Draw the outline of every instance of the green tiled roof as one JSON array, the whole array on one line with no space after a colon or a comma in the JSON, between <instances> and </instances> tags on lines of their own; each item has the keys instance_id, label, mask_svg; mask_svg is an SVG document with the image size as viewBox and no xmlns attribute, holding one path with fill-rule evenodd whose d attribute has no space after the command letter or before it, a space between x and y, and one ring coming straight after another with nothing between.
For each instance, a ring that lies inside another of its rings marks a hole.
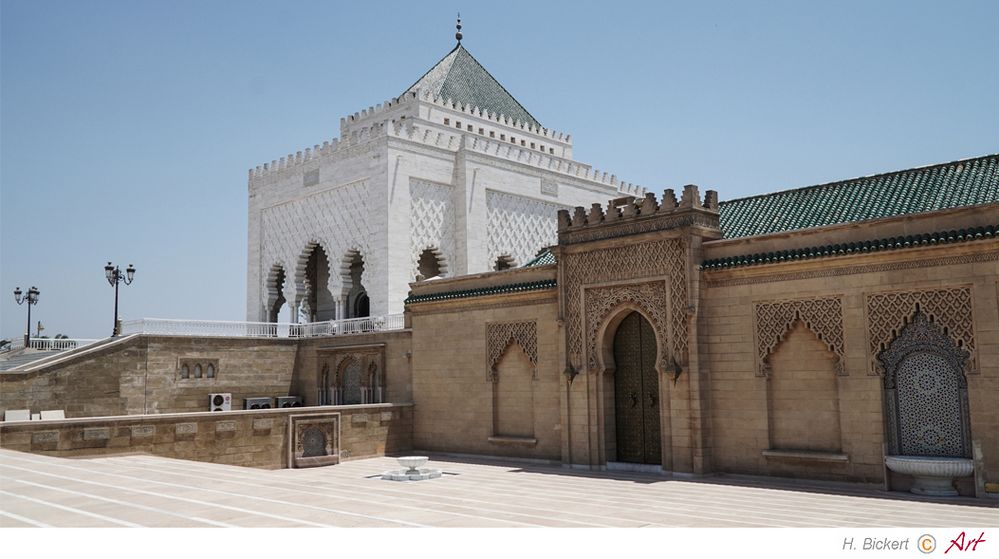
<instances>
[{"instance_id":1,"label":"green tiled roof","mask_svg":"<svg viewBox=\"0 0 999 559\"><path fill-rule=\"evenodd\" d=\"M544 249L532 260L523 265L522 268L550 265L556 263L556 258L550 249Z\"/></svg>"},{"instance_id":2,"label":"green tiled roof","mask_svg":"<svg viewBox=\"0 0 999 559\"><path fill-rule=\"evenodd\" d=\"M720 202L720 222L724 238L746 237L800 229L925 212L957 207L999 202L999 153L986 156L819 185L728 201Z\"/></svg>"},{"instance_id":3,"label":"green tiled roof","mask_svg":"<svg viewBox=\"0 0 999 559\"><path fill-rule=\"evenodd\" d=\"M465 49L460 43L405 92L413 92L419 89L430 92L433 96L446 100L450 99L457 103L486 110L537 126L541 125L466 49Z\"/></svg>"},{"instance_id":4,"label":"green tiled roof","mask_svg":"<svg viewBox=\"0 0 999 559\"><path fill-rule=\"evenodd\" d=\"M403 302L406 304L474 297L498 294L521 292L554 288L557 284L556 280L544 280L532 282L521 283L474 289L447 292L423 295L411 295Z\"/></svg>"},{"instance_id":5,"label":"green tiled roof","mask_svg":"<svg viewBox=\"0 0 999 559\"><path fill-rule=\"evenodd\" d=\"M729 257L704 261L701 266L702 269L720 269L778 263L790 261L803 260L901 249L914 247L956 243L995 238L999 235L999 224L985 227L947 231L926 234L823 246Z\"/></svg>"}]
</instances>

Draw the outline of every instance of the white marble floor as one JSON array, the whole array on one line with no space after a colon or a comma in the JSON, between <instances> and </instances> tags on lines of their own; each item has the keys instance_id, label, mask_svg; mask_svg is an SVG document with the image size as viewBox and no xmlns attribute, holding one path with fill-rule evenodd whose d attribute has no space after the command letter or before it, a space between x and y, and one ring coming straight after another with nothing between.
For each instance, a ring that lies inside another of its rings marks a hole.
<instances>
[{"instance_id":1,"label":"white marble floor","mask_svg":"<svg viewBox=\"0 0 999 559\"><path fill-rule=\"evenodd\" d=\"M865 488L726 477L688 481L624 472L581 472L558 467L449 458L434 459L430 465L451 474L438 479L416 482L392 482L370 477L397 466L393 458L363 459L323 468L268 471L139 455L86 459L65 459L0 450L0 527L43 526L71 527L122 526L173 527L217 526L406 527L523 527L553 526L576 527L810 527L999 526L999 502L960 498L934 501L897 493L886 494Z\"/></svg>"}]
</instances>

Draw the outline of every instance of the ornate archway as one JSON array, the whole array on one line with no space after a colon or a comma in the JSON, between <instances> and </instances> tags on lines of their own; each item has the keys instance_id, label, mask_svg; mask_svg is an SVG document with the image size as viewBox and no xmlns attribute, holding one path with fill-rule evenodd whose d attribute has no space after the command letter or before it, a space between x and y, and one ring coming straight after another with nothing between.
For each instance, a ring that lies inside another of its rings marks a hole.
<instances>
[{"instance_id":1,"label":"ornate archway","mask_svg":"<svg viewBox=\"0 0 999 559\"><path fill-rule=\"evenodd\" d=\"M883 383L884 389L886 441L889 455L922 456L971 457L971 444L967 384L963 369L971 353L958 346L922 312L917 312L887 349L877 356L885 372Z\"/></svg>"}]
</instances>

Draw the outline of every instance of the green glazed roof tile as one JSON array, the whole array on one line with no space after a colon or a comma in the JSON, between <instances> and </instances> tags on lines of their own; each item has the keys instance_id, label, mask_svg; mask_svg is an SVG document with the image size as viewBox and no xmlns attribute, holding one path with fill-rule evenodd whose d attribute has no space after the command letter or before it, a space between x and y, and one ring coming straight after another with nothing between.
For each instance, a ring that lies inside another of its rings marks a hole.
<instances>
[{"instance_id":1,"label":"green glazed roof tile","mask_svg":"<svg viewBox=\"0 0 999 559\"><path fill-rule=\"evenodd\" d=\"M537 126L541 124L487 71L460 43L405 92L409 93L418 90L428 91L435 97L478 108Z\"/></svg>"},{"instance_id":2,"label":"green glazed roof tile","mask_svg":"<svg viewBox=\"0 0 999 559\"><path fill-rule=\"evenodd\" d=\"M532 260L523 265L523 268L541 266L556 264L556 258L550 249L544 249Z\"/></svg>"},{"instance_id":3,"label":"green glazed roof tile","mask_svg":"<svg viewBox=\"0 0 999 559\"><path fill-rule=\"evenodd\" d=\"M719 206L721 227L725 238L747 237L815 227L925 212L957 207L999 202L999 153L981 157L917 168L721 202Z\"/></svg>"},{"instance_id":4,"label":"green glazed roof tile","mask_svg":"<svg viewBox=\"0 0 999 559\"><path fill-rule=\"evenodd\" d=\"M936 232L927 234L888 238L780 251L727 257L703 261L700 269L723 269L838 256L895 250L915 247L967 242L986 239L994 239L999 237L999 224L984 227Z\"/></svg>"},{"instance_id":5,"label":"green glazed roof tile","mask_svg":"<svg viewBox=\"0 0 999 559\"><path fill-rule=\"evenodd\" d=\"M411 295L403 302L407 304L448 300L499 294L532 291L553 288L557 286L556 280L543 280L533 282L510 284L490 287L465 290L461 290L423 295Z\"/></svg>"}]
</instances>

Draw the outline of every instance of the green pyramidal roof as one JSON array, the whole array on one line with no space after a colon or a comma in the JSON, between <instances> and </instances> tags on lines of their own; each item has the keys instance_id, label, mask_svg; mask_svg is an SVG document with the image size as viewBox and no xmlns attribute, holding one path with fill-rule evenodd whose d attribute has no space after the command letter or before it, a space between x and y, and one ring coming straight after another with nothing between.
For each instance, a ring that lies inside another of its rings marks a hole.
<instances>
[{"instance_id":1,"label":"green pyramidal roof","mask_svg":"<svg viewBox=\"0 0 999 559\"><path fill-rule=\"evenodd\" d=\"M465 49L460 43L405 92L409 93L418 90L429 92L435 97L478 108L537 126L541 125L466 49Z\"/></svg>"},{"instance_id":2,"label":"green pyramidal roof","mask_svg":"<svg viewBox=\"0 0 999 559\"><path fill-rule=\"evenodd\" d=\"M999 153L975 158L893 172L722 202L719 206L721 228L725 238L747 237L822 226L933 211L951 208L999 202Z\"/></svg>"}]
</instances>

